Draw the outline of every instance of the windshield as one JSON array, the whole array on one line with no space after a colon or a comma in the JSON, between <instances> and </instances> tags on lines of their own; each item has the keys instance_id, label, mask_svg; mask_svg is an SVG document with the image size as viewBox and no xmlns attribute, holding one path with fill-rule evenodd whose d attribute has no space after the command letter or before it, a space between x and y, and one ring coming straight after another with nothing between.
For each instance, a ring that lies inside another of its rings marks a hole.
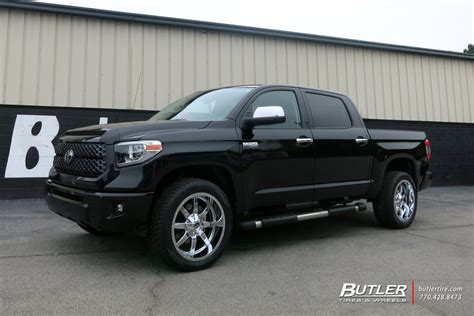
<instances>
[{"instance_id":1,"label":"windshield","mask_svg":"<svg viewBox=\"0 0 474 316\"><path fill-rule=\"evenodd\" d=\"M149 119L152 120L178 120L201 121L211 121L224 120L227 116L235 107L244 96L255 88L253 87L241 87L224 88L207 92L197 92L171 103L158 113Z\"/></svg>"}]
</instances>

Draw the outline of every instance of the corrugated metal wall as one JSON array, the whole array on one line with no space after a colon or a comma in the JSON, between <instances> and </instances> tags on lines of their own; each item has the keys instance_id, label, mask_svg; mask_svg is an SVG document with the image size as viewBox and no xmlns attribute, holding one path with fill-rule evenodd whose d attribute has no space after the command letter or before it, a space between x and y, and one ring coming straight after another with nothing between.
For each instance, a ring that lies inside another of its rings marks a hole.
<instances>
[{"instance_id":1,"label":"corrugated metal wall","mask_svg":"<svg viewBox=\"0 0 474 316\"><path fill-rule=\"evenodd\" d=\"M365 118L459 122L474 122L474 61L467 60L321 44L314 42L199 30L34 12L30 11L0 9L0 103L13 104L131 109L160 109L169 102L196 90L236 84L263 83L279 83L301 85L347 93L356 103Z\"/></svg>"}]
</instances>

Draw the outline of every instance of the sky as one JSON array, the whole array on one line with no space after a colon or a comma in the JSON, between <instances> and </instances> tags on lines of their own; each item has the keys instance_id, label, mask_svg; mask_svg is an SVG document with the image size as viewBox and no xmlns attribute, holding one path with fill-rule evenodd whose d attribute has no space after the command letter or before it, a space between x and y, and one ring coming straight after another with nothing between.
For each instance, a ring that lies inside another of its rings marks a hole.
<instances>
[{"instance_id":1,"label":"sky","mask_svg":"<svg viewBox=\"0 0 474 316\"><path fill-rule=\"evenodd\" d=\"M314 0L240 0L236 1L214 0L147 0L49 0L41 2L46 2L119 11L224 23L267 28L346 38L460 52L470 43L474 43L474 0L398 0L328 0L324 1Z\"/></svg>"}]
</instances>

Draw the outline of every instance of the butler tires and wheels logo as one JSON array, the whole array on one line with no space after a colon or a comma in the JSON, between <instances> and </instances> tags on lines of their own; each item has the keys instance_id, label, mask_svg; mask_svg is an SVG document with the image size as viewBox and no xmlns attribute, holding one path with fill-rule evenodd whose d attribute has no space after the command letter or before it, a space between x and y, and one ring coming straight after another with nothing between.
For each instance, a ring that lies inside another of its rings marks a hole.
<instances>
[{"instance_id":1,"label":"butler tires and wheels logo","mask_svg":"<svg viewBox=\"0 0 474 316\"><path fill-rule=\"evenodd\" d=\"M401 284L379 285L381 284L366 284L344 283L341 291L339 297L340 302L347 303L407 303L407 285Z\"/></svg>"},{"instance_id":2,"label":"butler tires and wheels logo","mask_svg":"<svg viewBox=\"0 0 474 316\"><path fill-rule=\"evenodd\" d=\"M412 278L410 287L404 284L390 284L386 285L376 284L367 284L343 283L341 291L339 295L339 301L343 303L410 303L414 305L415 301L424 302L458 302L463 300L463 287L453 284L443 285L429 281L423 281L415 287L415 280Z\"/></svg>"}]
</instances>

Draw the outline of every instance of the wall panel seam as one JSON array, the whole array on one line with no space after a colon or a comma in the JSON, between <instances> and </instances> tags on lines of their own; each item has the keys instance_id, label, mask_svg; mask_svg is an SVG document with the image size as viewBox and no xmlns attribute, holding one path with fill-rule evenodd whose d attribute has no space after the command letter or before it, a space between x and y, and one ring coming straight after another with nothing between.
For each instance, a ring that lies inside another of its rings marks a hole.
<instances>
[{"instance_id":1,"label":"wall panel seam","mask_svg":"<svg viewBox=\"0 0 474 316\"><path fill-rule=\"evenodd\" d=\"M57 80L56 76L57 68L58 66L56 62L57 60L58 40L58 24L59 16L55 15L54 39L53 60L53 70L52 75L53 73L52 83L51 104L56 104L56 84L57 84L56 80Z\"/></svg>"},{"instance_id":2,"label":"wall panel seam","mask_svg":"<svg viewBox=\"0 0 474 316\"><path fill-rule=\"evenodd\" d=\"M28 19L27 17L28 13L24 11L24 18L22 38L22 44L21 59L20 80L18 95L19 104L23 104L23 90L25 66L25 54L26 48L25 50L26 42L26 32L28 25Z\"/></svg>"},{"instance_id":3,"label":"wall panel seam","mask_svg":"<svg viewBox=\"0 0 474 316\"><path fill-rule=\"evenodd\" d=\"M37 67L36 94L36 104L39 104L39 98L40 88L42 64L41 59L42 50L43 32L43 25L44 15L43 12L40 16L40 26L38 46L38 63Z\"/></svg>"}]
</instances>

